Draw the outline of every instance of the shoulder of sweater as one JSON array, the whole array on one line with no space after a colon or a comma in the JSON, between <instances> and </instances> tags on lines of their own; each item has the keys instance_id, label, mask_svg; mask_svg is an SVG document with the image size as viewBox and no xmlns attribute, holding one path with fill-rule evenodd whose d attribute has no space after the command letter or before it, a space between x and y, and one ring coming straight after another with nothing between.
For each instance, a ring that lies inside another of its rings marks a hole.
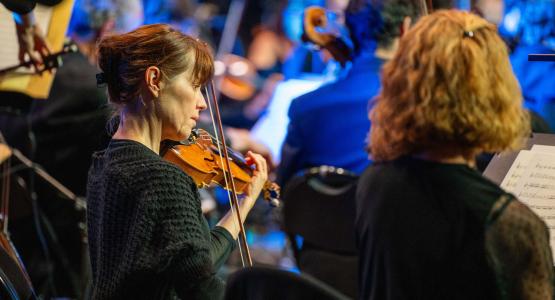
<instances>
[{"instance_id":1,"label":"shoulder of sweater","mask_svg":"<svg viewBox=\"0 0 555 300\"><path fill-rule=\"evenodd\" d=\"M197 188L192 178L176 166L171 163L162 160L157 162L140 162L139 164L128 169L125 176L127 185L131 195L134 195L135 200L143 204L151 214L167 219L173 219L177 215L185 218L191 218L201 213L200 201Z\"/></svg>"},{"instance_id":2,"label":"shoulder of sweater","mask_svg":"<svg viewBox=\"0 0 555 300\"><path fill-rule=\"evenodd\" d=\"M142 190L154 187L165 188L173 186L178 186L192 191L195 184L191 177L172 163L155 157L145 157L145 158L129 161L115 165L111 170L111 177L116 177L123 181L125 185L134 189Z\"/></svg>"},{"instance_id":3,"label":"shoulder of sweater","mask_svg":"<svg viewBox=\"0 0 555 300\"><path fill-rule=\"evenodd\" d=\"M150 189L170 189L173 187L179 187L178 191L189 191L193 192L195 184L191 177L189 176L174 164L165 160L144 146L134 142L122 140L114 141L116 145L104 155L110 157L109 162L110 166L106 169L110 170L108 176L122 180L130 189L138 192Z\"/></svg>"},{"instance_id":4,"label":"shoulder of sweater","mask_svg":"<svg viewBox=\"0 0 555 300\"><path fill-rule=\"evenodd\" d=\"M172 182L177 181L182 181L189 184L194 182L191 177L172 163L164 160L159 160L157 161L139 161L131 165L128 165L128 172L132 178L140 178L151 179L156 178L162 181L168 181Z\"/></svg>"}]
</instances>

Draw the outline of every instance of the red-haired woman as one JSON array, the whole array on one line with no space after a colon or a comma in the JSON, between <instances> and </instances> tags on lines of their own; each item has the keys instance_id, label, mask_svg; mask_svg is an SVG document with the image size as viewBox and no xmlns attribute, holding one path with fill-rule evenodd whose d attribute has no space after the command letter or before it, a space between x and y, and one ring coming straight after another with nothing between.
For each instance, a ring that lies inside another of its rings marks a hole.
<instances>
[{"instance_id":1,"label":"red-haired woman","mask_svg":"<svg viewBox=\"0 0 555 300\"><path fill-rule=\"evenodd\" d=\"M107 149L94 155L87 185L89 245L93 275L92 299L217 299L222 297L224 284L215 274L230 253L239 230L229 212L211 231L201 212L199 195L192 178L158 155L161 140L183 140L189 136L206 104L199 88L210 79L213 73L213 60L208 49L204 44L165 25L144 26L125 34L104 38L98 45L99 65L103 72L99 76L99 81L107 83L110 100L120 113L120 124ZM263 157L249 152L248 158L256 164L256 170L249 191L240 203L241 214L246 217L267 178L267 167Z\"/></svg>"},{"instance_id":2,"label":"red-haired woman","mask_svg":"<svg viewBox=\"0 0 555 300\"><path fill-rule=\"evenodd\" d=\"M495 26L473 14L457 11L439 11L423 18L401 38L398 52L383 70L383 88L369 116L372 122L370 148L375 164L367 169L360 179L357 194L357 233L360 249L360 299L553 299L553 264L547 227L528 207L484 177L474 167L474 157L481 152L495 152L518 147L529 132L528 116L522 108L522 98L510 65L506 47L497 34Z\"/></svg>"}]
</instances>

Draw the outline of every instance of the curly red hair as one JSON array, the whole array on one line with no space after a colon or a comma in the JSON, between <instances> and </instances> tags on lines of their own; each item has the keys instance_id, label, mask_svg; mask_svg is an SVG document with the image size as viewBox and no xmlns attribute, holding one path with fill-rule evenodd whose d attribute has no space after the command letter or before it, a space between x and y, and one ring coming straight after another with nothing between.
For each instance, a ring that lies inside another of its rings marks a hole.
<instances>
[{"instance_id":1,"label":"curly red hair","mask_svg":"<svg viewBox=\"0 0 555 300\"><path fill-rule=\"evenodd\" d=\"M392 160L404 155L417 154L423 151L436 150L449 146L464 154L480 151L495 152L518 147L529 132L529 117L522 107L522 97L518 83L512 71L506 46L497 33L496 27L478 16L462 11L450 10L436 12L423 18L401 38L400 46L394 58L384 66L382 77L383 89L374 100L371 112L370 151L375 161Z\"/></svg>"}]
</instances>

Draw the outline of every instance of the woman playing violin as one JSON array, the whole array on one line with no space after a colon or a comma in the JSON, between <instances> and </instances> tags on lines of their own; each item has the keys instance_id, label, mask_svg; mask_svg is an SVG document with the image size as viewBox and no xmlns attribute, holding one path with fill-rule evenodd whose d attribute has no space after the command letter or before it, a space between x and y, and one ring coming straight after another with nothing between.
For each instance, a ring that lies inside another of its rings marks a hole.
<instances>
[{"instance_id":1,"label":"woman playing violin","mask_svg":"<svg viewBox=\"0 0 555 300\"><path fill-rule=\"evenodd\" d=\"M197 189L191 177L158 155L161 140L185 140L196 125L200 112L207 106L200 89L213 75L213 60L206 45L165 25L156 24L141 27L129 33L105 38L98 44L99 65L103 72L98 75L98 81L107 84L110 100L116 107L120 115L120 124L107 149L94 155L88 181L88 223L89 245L93 276L92 299L219 299L223 293L224 284L214 273L225 261L232 249L240 228L229 212L211 231L201 212L200 201ZM266 161L258 154L248 153L246 158L256 166L248 191L238 204L242 216L247 216L267 179Z\"/></svg>"}]
</instances>

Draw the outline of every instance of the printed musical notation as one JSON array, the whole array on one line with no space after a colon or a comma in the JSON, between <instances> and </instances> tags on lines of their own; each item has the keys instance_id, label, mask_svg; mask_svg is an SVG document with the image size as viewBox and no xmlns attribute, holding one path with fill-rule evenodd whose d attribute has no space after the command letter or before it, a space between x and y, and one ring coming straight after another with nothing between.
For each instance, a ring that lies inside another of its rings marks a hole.
<instances>
[{"instance_id":1,"label":"printed musical notation","mask_svg":"<svg viewBox=\"0 0 555 300\"><path fill-rule=\"evenodd\" d=\"M544 146L540 147L534 147L530 150L521 150L501 184L501 187L514 194L518 199L524 203L542 219L547 225L551 233L551 245L552 251L555 251L555 220L555 147L551 146Z\"/></svg>"},{"instance_id":2,"label":"printed musical notation","mask_svg":"<svg viewBox=\"0 0 555 300\"><path fill-rule=\"evenodd\" d=\"M528 155L530 156L527 167L522 172L514 188L514 191L518 197L529 200L555 200L555 180L552 179L555 178L555 154L541 153L536 153L531 151Z\"/></svg>"},{"instance_id":3,"label":"printed musical notation","mask_svg":"<svg viewBox=\"0 0 555 300\"><path fill-rule=\"evenodd\" d=\"M509 170L501 184L501 187L509 191L514 193L517 185L524 172L528 167L533 154L530 150L521 150Z\"/></svg>"},{"instance_id":4,"label":"printed musical notation","mask_svg":"<svg viewBox=\"0 0 555 300\"><path fill-rule=\"evenodd\" d=\"M555 176L551 176L546 174L540 173L533 173L529 176L532 178L544 179L553 180L555 183Z\"/></svg>"},{"instance_id":5,"label":"printed musical notation","mask_svg":"<svg viewBox=\"0 0 555 300\"><path fill-rule=\"evenodd\" d=\"M523 187L523 189L555 189L555 184L549 184L531 183L525 183ZM530 178L546 178L551 177L547 175L545 176L539 176L533 177L535 176L530 176Z\"/></svg>"}]
</instances>

